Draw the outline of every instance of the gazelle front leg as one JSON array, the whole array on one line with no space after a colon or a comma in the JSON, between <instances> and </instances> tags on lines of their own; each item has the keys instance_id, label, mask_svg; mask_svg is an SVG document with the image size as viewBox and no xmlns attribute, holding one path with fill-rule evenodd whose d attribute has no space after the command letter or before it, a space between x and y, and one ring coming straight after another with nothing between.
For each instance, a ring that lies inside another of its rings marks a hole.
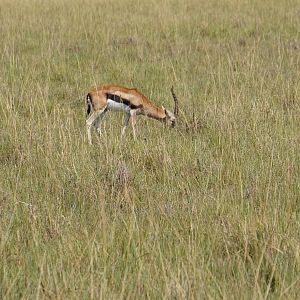
<instances>
[{"instance_id":1,"label":"gazelle front leg","mask_svg":"<svg viewBox=\"0 0 300 300\"><path fill-rule=\"evenodd\" d=\"M124 119L124 125L121 132L121 137L123 137L125 133L126 129L128 126L129 120L131 116L130 113L126 113Z\"/></svg>"},{"instance_id":2,"label":"gazelle front leg","mask_svg":"<svg viewBox=\"0 0 300 300\"><path fill-rule=\"evenodd\" d=\"M136 140L136 129L135 131L136 119L137 111L135 110L130 110L131 121L131 125L132 127L134 140Z\"/></svg>"}]
</instances>

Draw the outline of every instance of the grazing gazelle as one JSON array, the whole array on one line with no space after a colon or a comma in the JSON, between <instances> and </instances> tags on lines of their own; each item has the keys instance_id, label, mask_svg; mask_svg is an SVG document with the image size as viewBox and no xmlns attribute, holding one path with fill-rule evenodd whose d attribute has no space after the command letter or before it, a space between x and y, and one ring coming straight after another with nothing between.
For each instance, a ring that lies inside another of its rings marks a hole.
<instances>
[{"instance_id":1,"label":"grazing gazelle","mask_svg":"<svg viewBox=\"0 0 300 300\"><path fill-rule=\"evenodd\" d=\"M86 96L87 106L87 116L89 116L86 122L88 139L89 143L92 144L91 131L92 126L94 125L98 133L100 133L99 123L103 116L108 110L117 111L125 111L124 125L121 133L123 136L130 120L132 125L134 138L136 137L135 131L136 117L138 115L144 115L153 118L171 126L174 127L177 115L178 115L178 102L172 86L171 91L175 104L174 114L163 107L161 108L152 103L149 99L136 89L132 88L127 88L116 85L104 85L93 88Z\"/></svg>"}]
</instances>

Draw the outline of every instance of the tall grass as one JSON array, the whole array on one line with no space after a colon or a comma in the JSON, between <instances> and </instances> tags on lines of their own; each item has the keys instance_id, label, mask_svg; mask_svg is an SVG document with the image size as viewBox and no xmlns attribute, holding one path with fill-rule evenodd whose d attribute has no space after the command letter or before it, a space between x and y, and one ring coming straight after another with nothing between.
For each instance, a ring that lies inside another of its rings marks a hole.
<instances>
[{"instance_id":1,"label":"tall grass","mask_svg":"<svg viewBox=\"0 0 300 300\"><path fill-rule=\"evenodd\" d=\"M142 1L124 0L2 1L0 5L0 281L0 298L11 299L49 298L53 299L120 298L214 299L223 298L235 299L300 298L300 257L300 210L299 153L300 11L297 1L212 1L186 0ZM94 146L87 145L83 96L91 86L102 83L113 83L136 87L156 103L173 109L170 88L173 84L180 101L180 120L176 129L171 130L154 121L141 117L138 122L138 140L134 142L129 129L125 139L120 139L122 116L116 113L107 114L102 122L103 136L93 134Z\"/></svg>"}]
</instances>

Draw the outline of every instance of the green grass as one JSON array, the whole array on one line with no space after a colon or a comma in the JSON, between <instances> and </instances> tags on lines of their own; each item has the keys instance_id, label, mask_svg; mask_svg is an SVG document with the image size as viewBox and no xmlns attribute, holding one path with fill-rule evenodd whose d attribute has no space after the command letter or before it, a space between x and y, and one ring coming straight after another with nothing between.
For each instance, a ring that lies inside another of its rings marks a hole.
<instances>
[{"instance_id":1,"label":"green grass","mask_svg":"<svg viewBox=\"0 0 300 300\"><path fill-rule=\"evenodd\" d=\"M216 1L186 0L142 1L124 0L5 1L0 2L0 281L0 299L145 299L279 299L300 299L300 154L299 150L300 114L300 13L298 1L244 1L230 0ZM114 83L138 88L157 104L173 109L170 88L173 84L180 102L180 121L174 130L163 127L159 122L141 117L138 121L138 140L134 142L130 128L124 140L120 139L122 116L117 113L108 113L102 122L103 134L100 138L93 132L94 146L87 143L83 97L91 86L102 83Z\"/></svg>"}]
</instances>

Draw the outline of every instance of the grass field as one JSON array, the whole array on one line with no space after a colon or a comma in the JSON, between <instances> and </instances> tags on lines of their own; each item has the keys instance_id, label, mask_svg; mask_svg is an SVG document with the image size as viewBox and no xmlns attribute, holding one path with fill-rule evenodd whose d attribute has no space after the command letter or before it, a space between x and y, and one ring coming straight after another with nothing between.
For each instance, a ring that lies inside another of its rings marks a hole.
<instances>
[{"instance_id":1,"label":"grass field","mask_svg":"<svg viewBox=\"0 0 300 300\"><path fill-rule=\"evenodd\" d=\"M124 0L0 1L0 299L9 299L288 299L300 298L300 72L300 7L298 1L178 0L142 1ZM89 146L86 138L84 96L91 86L102 83L114 83L138 88L155 103L173 109L170 88L173 84L181 105L178 127L172 130L155 121L141 117L138 121L138 140L133 141L131 128L124 139L120 139L122 114L108 113L102 122L103 134L100 138L93 132L94 145Z\"/></svg>"}]
</instances>

